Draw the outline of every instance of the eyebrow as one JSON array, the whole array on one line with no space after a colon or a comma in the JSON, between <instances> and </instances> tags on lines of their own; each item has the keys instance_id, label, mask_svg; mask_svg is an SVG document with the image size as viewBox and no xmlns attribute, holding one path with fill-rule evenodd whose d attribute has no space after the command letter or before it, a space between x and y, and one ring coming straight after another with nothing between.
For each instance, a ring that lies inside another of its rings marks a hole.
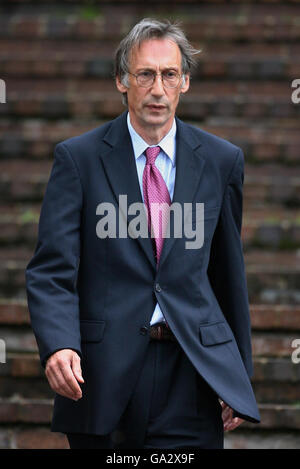
<instances>
[{"instance_id":1,"label":"eyebrow","mask_svg":"<svg viewBox=\"0 0 300 469\"><path fill-rule=\"evenodd\" d=\"M156 72L156 70L150 66L143 66L139 67L136 71L136 72L144 70L148 70L151 71ZM178 72L179 72L179 68L176 66L169 66L165 67L162 71L169 70L174 70Z\"/></svg>"}]
</instances>

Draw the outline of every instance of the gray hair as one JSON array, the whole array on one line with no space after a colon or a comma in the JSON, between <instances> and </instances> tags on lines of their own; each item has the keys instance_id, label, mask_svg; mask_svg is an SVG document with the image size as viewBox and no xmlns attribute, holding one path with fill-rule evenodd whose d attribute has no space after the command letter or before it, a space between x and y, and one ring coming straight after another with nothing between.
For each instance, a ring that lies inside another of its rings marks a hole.
<instances>
[{"instance_id":1,"label":"gray hair","mask_svg":"<svg viewBox=\"0 0 300 469\"><path fill-rule=\"evenodd\" d=\"M177 44L181 52L182 68L183 75L190 73L191 69L195 66L197 62L194 56L202 51L196 49L190 44L181 28L177 24L173 24L168 20L163 22L149 18L145 18L135 25L127 35L121 42L118 47L115 54L114 76L119 78L122 84L128 88L130 83L128 79L130 52L135 45L140 45L143 41L155 38L162 39L168 38ZM124 93L122 98L123 104L127 105L127 93ZM183 77L183 87L185 82L185 77Z\"/></svg>"}]
</instances>

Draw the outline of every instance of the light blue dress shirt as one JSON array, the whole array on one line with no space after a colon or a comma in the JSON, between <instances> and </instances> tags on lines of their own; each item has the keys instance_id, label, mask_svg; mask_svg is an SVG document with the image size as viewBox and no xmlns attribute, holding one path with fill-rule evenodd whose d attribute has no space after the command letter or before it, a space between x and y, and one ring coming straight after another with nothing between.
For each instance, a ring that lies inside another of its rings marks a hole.
<instances>
[{"instance_id":1,"label":"light blue dress shirt","mask_svg":"<svg viewBox=\"0 0 300 469\"><path fill-rule=\"evenodd\" d=\"M169 191L171 202L172 200L174 191L176 168L176 123L175 118L171 128L167 135L156 145L148 145L136 131L131 124L129 112L128 111L127 118L128 129L131 137L135 158L142 199L144 203L143 186L142 182L143 180L143 173L146 162L145 150L150 146L160 146L161 150L156 159L155 165L159 170L166 184ZM165 321L165 320L160 307L157 302L150 323L150 325L160 322Z\"/></svg>"}]
</instances>

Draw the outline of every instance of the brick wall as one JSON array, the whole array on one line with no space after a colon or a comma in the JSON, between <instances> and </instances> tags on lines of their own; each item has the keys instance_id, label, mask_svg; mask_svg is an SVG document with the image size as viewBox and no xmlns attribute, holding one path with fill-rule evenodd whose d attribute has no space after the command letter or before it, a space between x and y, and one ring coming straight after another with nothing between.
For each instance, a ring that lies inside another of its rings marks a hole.
<instances>
[{"instance_id":1,"label":"brick wall","mask_svg":"<svg viewBox=\"0 0 300 469\"><path fill-rule=\"evenodd\" d=\"M0 78L7 82L7 103L0 106L0 338L6 340L7 362L0 365L0 448L63 448L67 446L63 435L49 433L53 397L38 360L36 343L31 331L25 297L24 269L32 255L35 246L40 206L53 159L53 148L57 142L95 127L123 111L122 104L111 77L113 50L132 25L145 16L160 18L179 19L193 44L203 50L199 65L193 76L190 91L181 101L178 111L180 117L241 146L246 158L244 197L243 237L252 321L255 370L253 382L262 417L261 425L246 424L226 435L226 448L300 448L300 365L291 362L292 340L300 337L300 271L299 267L300 227L299 119L300 106L291 102L291 81L300 77L300 3L296 1L203 1L145 2L119 0L114 2L68 1L35 3L24 0L15 1L3 0L0 9Z\"/></svg>"}]
</instances>

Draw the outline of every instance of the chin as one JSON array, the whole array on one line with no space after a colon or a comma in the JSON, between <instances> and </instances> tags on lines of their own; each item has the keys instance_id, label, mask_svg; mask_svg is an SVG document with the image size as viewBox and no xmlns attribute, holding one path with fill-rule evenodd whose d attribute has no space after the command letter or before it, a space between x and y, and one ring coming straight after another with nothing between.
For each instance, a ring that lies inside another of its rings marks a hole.
<instances>
[{"instance_id":1,"label":"chin","mask_svg":"<svg viewBox=\"0 0 300 469\"><path fill-rule=\"evenodd\" d=\"M147 115L144 120L147 124L158 125L163 125L168 121L169 117L170 116L160 115Z\"/></svg>"}]
</instances>

